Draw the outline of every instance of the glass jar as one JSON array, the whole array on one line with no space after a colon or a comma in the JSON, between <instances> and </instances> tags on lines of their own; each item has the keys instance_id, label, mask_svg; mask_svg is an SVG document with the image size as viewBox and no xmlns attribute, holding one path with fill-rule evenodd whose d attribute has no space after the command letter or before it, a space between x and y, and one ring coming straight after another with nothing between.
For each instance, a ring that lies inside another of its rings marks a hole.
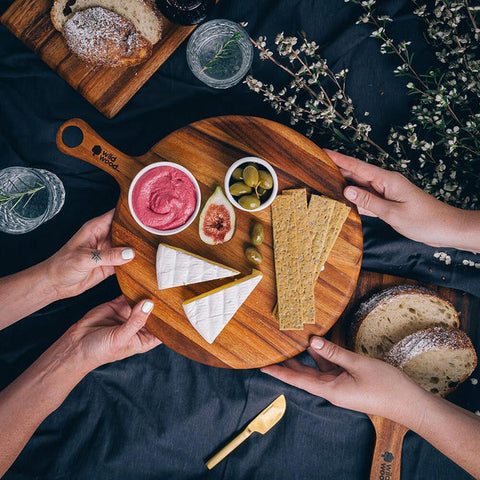
<instances>
[{"instance_id":1,"label":"glass jar","mask_svg":"<svg viewBox=\"0 0 480 480\"><path fill-rule=\"evenodd\" d=\"M199 23L205 19L210 11L215 5L215 0L157 0L157 5L159 9L171 22L183 25L194 25Z\"/></svg>"},{"instance_id":2,"label":"glass jar","mask_svg":"<svg viewBox=\"0 0 480 480\"><path fill-rule=\"evenodd\" d=\"M50 219L59 212L65 202L65 192L63 184L56 175L46 170L23 167L10 167L0 170L0 231L13 234L23 234L33 230Z\"/></svg>"},{"instance_id":3,"label":"glass jar","mask_svg":"<svg viewBox=\"0 0 480 480\"><path fill-rule=\"evenodd\" d=\"M196 29L190 37L187 47L187 62L193 74L200 80L213 88L224 89L234 86L242 80L250 68L253 60L253 46L249 36L241 26L234 22L222 19L217 19L205 23Z\"/></svg>"}]
</instances>

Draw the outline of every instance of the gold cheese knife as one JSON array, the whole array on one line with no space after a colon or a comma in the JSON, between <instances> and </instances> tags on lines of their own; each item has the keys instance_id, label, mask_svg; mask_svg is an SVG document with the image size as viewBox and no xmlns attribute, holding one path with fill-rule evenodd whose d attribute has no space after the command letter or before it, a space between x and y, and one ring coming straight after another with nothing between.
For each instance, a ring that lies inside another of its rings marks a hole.
<instances>
[{"instance_id":1,"label":"gold cheese knife","mask_svg":"<svg viewBox=\"0 0 480 480\"><path fill-rule=\"evenodd\" d=\"M254 432L264 434L270 430L284 415L286 408L286 400L283 394L278 397L251 421L243 431L206 462L206 465L209 470L216 466L221 461L236 448Z\"/></svg>"}]
</instances>

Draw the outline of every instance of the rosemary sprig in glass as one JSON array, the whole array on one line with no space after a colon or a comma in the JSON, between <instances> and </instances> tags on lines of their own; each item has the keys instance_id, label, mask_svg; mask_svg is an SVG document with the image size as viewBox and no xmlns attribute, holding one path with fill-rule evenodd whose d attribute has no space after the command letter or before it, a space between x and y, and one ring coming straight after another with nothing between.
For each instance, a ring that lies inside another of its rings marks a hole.
<instances>
[{"instance_id":1,"label":"rosemary sprig in glass","mask_svg":"<svg viewBox=\"0 0 480 480\"><path fill-rule=\"evenodd\" d=\"M218 71L223 71L224 69L221 65L222 60L225 60L234 57L234 51L242 37L242 32L238 31L225 39L221 44L219 44L212 58L207 62L202 65L201 73L207 70Z\"/></svg>"},{"instance_id":2,"label":"rosemary sprig in glass","mask_svg":"<svg viewBox=\"0 0 480 480\"><path fill-rule=\"evenodd\" d=\"M12 206L8 209L11 211L24 199L27 198L27 199L23 206L25 208L37 192L45 188L45 186L37 182L33 185L28 185L22 179L17 179L22 183L26 190L19 190L15 184L10 179L10 183L16 191L7 192L5 191L0 191L0 206L6 205L11 202L14 202Z\"/></svg>"}]
</instances>

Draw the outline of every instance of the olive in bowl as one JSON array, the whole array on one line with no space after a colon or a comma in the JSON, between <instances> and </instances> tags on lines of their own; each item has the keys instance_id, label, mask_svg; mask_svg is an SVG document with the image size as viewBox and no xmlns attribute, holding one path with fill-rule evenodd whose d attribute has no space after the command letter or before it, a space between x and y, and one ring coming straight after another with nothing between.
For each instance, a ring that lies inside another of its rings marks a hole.
<instances>
[{"instance_id":1,"label":"olive in bowl","mask_svg":"<svg viewBox=\"0 0 480 480\"><path fill-rule=\"evenodd\" d=\"M276 197L278 190L278 179L274 169L269 163L264 160L257 157L245 157L233 163L227 172L225 179L225 192L230 202L237 208L241 210L253 212L262 210L270 205Z\"/></svg>"}]
</instances>

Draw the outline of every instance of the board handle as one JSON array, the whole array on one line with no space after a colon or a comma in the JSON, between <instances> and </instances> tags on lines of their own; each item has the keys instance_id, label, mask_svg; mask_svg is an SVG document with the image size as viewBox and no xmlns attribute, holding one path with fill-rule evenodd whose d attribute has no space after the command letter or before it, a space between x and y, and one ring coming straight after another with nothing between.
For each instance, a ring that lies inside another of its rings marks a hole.
<instances>
[{"instance_id":1,"label":"board handle","mask_svg":"<svg viewBox=\"0 0 480 480\"><path fill-rule=\"evenodd\" d=\"M400 480L401 476L401 460L403 440L408 428L383 417L369 415L370 418L375 428L376 434L376 442L373 457L370 476L370 480L378 480L387 478L391 480Z\"/></svg>"},{"instance_id":2,"label":"board handle","mask_svg":"<svg viewBox=\"0 0 480 480\"><path fill-rule=\"evenodd\" d=\"M61 125L57 132L56 139L56 143L59 150L66 154L83 160L103 170L113 176L117 181L121 188L128 188L131 180L140 169L137 160L119 151L107 142L84 121L78 118L74 118L67 121ZM67 145L64 140L64 131L70 127L76 127L81 131L82 137L79 143L74 146Z\"/></svg>"}]
</instances>

